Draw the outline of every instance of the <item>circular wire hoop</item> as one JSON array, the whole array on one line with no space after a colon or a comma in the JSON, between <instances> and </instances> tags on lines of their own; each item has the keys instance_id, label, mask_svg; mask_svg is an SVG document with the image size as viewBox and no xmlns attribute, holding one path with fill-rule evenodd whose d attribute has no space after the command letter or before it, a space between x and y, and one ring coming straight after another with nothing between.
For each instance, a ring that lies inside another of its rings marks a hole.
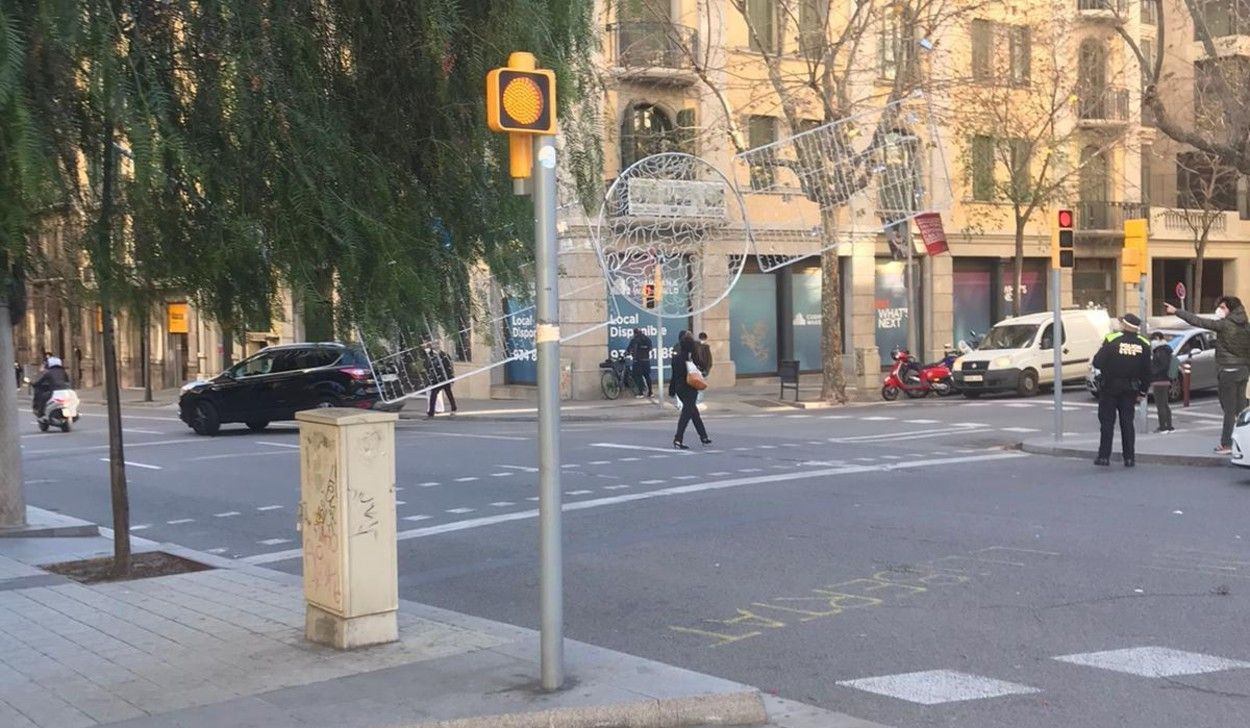
<instances>
[{"instance_id":1,"label":"circular wire hoop","mask_svg":"<svg viewBox=\"0 0 1250 728\"><path fill-rule=\"evenodd\" d=\"M648 313L665 318L687 318L707 310L724 300L740 276L750 247L750 232L743 198L727 177L708 162L687 153L667 152L646 157L629 166L609 187L599 216L594 244L611 294Z\"/></svg>"}]
</instances>

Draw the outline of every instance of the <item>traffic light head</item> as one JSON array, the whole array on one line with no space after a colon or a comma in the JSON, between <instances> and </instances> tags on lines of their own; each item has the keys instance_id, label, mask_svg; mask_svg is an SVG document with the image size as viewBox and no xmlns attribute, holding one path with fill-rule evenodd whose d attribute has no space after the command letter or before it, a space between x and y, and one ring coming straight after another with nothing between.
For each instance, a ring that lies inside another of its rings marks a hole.
<instances>
[{"instance_id":1,"label":"traffic light head","mask_svg":"<svg viewBox=\"0 0 1250 728\"><path fill-rule=\"evenodd\" d=\"M654 284L650 283L643 284L643 297L644 307L647 309L654 309L656 305L656 298L655 293L656 289Z\"/></svg>"},{"instance_id":2,"label":"traffic light head","mask_svg":"<svg viewBox=\"0 0 1250 728\"><path fill-rule=\"evenodd\" d=\"M488 72L486 93L488 125L492 131L522 134L556 134L555 93L555 73L544 69L520 70L509 68L499 68Z\"/></svg>"},{"instance_id":3,"label":"traffic light head","mask_svg":"<svg viewBox=\"0 0 1250 728\"><path fill-rule=\"evenodd\" d=\"M1066 209L1062 209L1058 211L1058 227L1061 229L1071 229L1074 225L1074 220L1073 211Z\"/></svg>"}]
</instances>

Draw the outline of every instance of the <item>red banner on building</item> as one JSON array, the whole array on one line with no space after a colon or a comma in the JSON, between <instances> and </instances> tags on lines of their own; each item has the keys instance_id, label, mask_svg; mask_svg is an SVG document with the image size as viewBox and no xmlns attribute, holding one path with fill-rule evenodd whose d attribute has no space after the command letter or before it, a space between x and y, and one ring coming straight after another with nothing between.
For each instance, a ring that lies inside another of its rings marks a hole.
<instances>
[{"instance_id":1,"label":"red banner on building","mask_svg":"<svg viewBox=\"0 0 1250 728\"><path fill-rule=\"evenodd\" d=\"M933 256L950 251L945 234L940 214L935 212L917 214L914 219L923 239L928 255Z\"/></svg>"}]
</instances>

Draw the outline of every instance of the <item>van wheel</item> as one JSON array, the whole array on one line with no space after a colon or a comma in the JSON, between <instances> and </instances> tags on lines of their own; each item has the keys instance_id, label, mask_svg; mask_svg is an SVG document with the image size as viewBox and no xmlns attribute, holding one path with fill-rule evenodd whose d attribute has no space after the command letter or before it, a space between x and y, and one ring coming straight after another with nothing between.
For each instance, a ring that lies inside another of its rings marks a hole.
<instances>
[{"instance_id":1,"label":"van wheel","mask_svg":"<svg viewBox=\"0 0 1250 728\"><path fill-rule=\"evenodd\" d=\"M1040 391L1040 385L1037 372L1031 369L1026 369L1021 375L1017 390L1018 395L1022 397L1032 397L1037 395Z\"/></svg>"},{"instance_id":2,"label":"van wheel","mask_svg":"<svg viewBox=\"0 0 1250 728\"><path fill-rule=\"evenodd\" d=\"M219 431L220 421L217 409L211 402L201 401L196 404L192 417L191 426L197 435L208 436L213 436Z\"/></svg>"}]
</instances>

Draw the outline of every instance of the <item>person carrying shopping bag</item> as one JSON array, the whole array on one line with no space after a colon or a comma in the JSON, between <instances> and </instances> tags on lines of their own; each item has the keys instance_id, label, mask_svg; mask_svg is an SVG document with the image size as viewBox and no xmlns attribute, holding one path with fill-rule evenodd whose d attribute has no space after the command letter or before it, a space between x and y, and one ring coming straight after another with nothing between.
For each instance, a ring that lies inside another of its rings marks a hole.
<instances>
[{"instance_id":1,"label":"person carrying shopping bag","mask_svg":"<svg viewBox=\"0 0 1250 728\"><path fill-rule=\"evenodd\" d=\"M676 434L672 443L675 449L688 450L690 446L684 445L684 435L687 427L692 421L702 444L707 445L712 442L708 435L697 406L698 393L707 387L706 382L693 360L696 349L694 338L682 337L671 361L671 377L668 392L682 404Z\"/></svg>"}]
</instances>

